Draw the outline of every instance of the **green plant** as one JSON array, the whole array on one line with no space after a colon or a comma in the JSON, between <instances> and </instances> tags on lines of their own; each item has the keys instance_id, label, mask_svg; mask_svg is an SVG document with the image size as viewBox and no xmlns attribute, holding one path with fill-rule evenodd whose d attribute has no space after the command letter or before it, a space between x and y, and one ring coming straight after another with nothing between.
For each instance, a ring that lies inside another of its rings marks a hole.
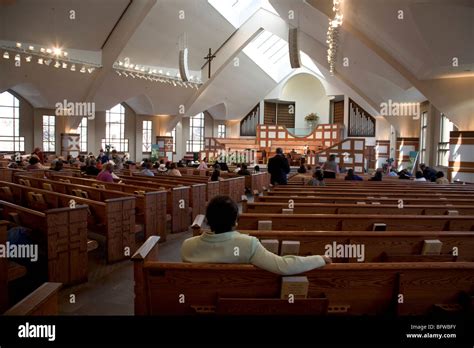
<instances>
[{"instance_id":1,"label":"green plant","mask_svg":"<svg viewBox=\"0 0 474 348\"><path fill-rule=\"evenodd\" d=\"M305 121L310 122L315 122L319 121L319 116L315 113L311 113L309 114L305 117Z\"/></svg>"}]
</instances>

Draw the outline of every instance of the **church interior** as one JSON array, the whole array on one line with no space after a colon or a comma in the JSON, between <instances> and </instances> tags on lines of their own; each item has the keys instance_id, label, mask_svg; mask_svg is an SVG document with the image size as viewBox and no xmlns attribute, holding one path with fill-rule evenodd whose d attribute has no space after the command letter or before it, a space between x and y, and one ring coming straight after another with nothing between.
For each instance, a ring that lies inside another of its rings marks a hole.
<instances>
[{"instance_id":1,"label":"church interior","mask_svg":"<svg viewBox=\"0 0 474 348\"><path fill-rule=\"evenodd\" d=\"M0 310L2 321L14 317L190 317L198 322L204 318L252 317L359 318L448 318L448 322L474 317L474 0L0 0ZM449 344L453 333L464 339L469 332L457 329L427 331ZM427 334L415 328L404 327L400 334Z\"/></svg>"}]
</instances>

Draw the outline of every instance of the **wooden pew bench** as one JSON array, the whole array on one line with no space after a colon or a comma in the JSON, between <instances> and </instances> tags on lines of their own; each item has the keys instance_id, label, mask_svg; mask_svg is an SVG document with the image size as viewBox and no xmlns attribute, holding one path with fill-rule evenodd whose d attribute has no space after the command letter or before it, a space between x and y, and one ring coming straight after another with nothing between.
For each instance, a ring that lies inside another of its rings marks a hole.
<instances>
[{"instance_id":1,"label":"wooden pew bench","mask_svg":"<svg viewBox=\"0 0 474 348\"><path fill-rule=\"evenodd\" d=\"M289 301L280 299L282 276L259 269L253 265L231 264L211 264L167 263L157 261L158 249L157 237L152 237L133 255L135 284L135 315L191 315L208 314L227 315L263 315L267 314L300 315L387 315L395 316L410 315L426 315L438 308L457 306L461 311L466 310L460 303L463 296L473 296L474 287L474 263L457 262L405 263L368 263L332 264L300 275L307 277L309 282L308 298L295 300L293 308L287 305ZM399 294L403 295L403 304L397 301ZM185 302L179 301L184 296Z\"/></svg>"},{"instance_id":2,"label":"wooden pew bench","mask_svg":"<svg viewBox=\"0 0 474 348\"><path fill-rule=\"evenodd\" d=\"M376 204L387 204L398 205L400 198L385 198L369 196L358 196L354 197L336 196L330 197L322 195L320 196L304 196L282 195L274 195L270 196L254 196L254 202L289 203L291 202L296 203L313 203L336 204L355 204L362 203L375 205ZM403 204L406 205L439 205L443 206L456 205L454 206L463 205L473 205L473 200L469 198L454 199L445 197L439 198L427 197L429 198L402 198Z\"/></svg>"},{"instance_id":3,"label":"wooden pew bench","mask_svg":"<svg viewBox=\"0 0 474 348\"><path fill-rule=\"evenodd\" d=\"M346 214L262 214L244 213L239 216L238 229L247 230L259 230L259 221L272 221L270 230L313 230L336 231L371 231L380 226L379 230L398 231L474 231L474 216L470 215L458 216L436 215L386 215L382 214L378 215Z\"/></svg>"},{"instance_id":4,"label":"wooden pew bench","mask_svg":"<svg viewBox=\"0 0 474 348\"><path fill-rule=\"evenodd\" d=\"M349 252L355 252L357 246L363 246L363 260L359 260L360 255L352 257L338 257L331 255L333 262L392 262L396 260L400 262L457 261L474 262L474 232L465 232L449 231L445 232L429 231L387 231L383 232L375 231L307 231L295 230L291 231L257 230L237 230L241 233L257 237L259 240L278 241L277 251L270 250L277 254L283 253L283 241L299 242L297 255L307 256L312 255L324 255L327 250L333 250L335 246L351 246ZM424 243L428 240L439 240L442 244L439 255L423 254ZM204 216L202 215L196 218L192 226L194 236L200 235L204 231L202 227Z\"/></svg>"},{"instance_id":5,"label":"wooden pew bench","mask_svg":"<svg viewBox=\"0 0 474 348\"><path fill-rule=\"evenodd\" d=\"M62 285L61 283L47 282L42 285L33 292L4 313L5 316L50 316L59 314L59 291Z\"/></svg>"},{"instance_id":6,"label":"wooden pew bench","mask_svg":"<svg viewBox=\"0 0 474 348\"><path fill-rule=\"evenodd\" d=\"M30 209L4 201L0 201L1 214L0 218L4 220L15 220L15 224L31 229L35 244L38 244L39 248L47 251L48 281L69 284L74 284L87 281L87 206L78 205L74 208L69 208L49 209L42 212Z\"/></svg>"},{"instance_id":7,"label":"wooden pew bench","mask_svg":"<svg viewBox=\"0 0 474 348\"><path fill-rule=\"evenodd\" d=\"M77 177L68 177L67 180L73 185L87 186L108 191L116 191L134 195L136 198L136 223L144 225L145 239L152 235L159 235L162 242L166 241L166 222L171 219L171 214L167 215L167 191L163 189L157 189L144 186L135 186L127 183L123 184L102 182L94 179L89 179ZM53 191L54 182L46 180L42 180L42 188L50 186ZM50 179L54 181L58 181L62 178L59 176L54 176Z\"/></svg>"},{"instance_id":8,"label":"wooden pew bench","mask_svg":"<svg viewBox=\"0 0 474 348\"><path fill-rule=\"evenodd\" d=\"M20 203L33 209L44 211L54 208L60 208L69 207L72 199L78 204L87 205L87 210L91 215L86 215L84 220L90 231L105 237L106 252L107 262L114 262L128 258L124 252L125 248L130 248L130 255L135 251L135 197L131 195L126 197L121 196L106 199L97 195L90 198L84 198L73 194L59 193L58 192L71 192L75 187L65 187L66 184L60 182L52 183L56 192L5 182L0 182L0 198L6 201ZM40 198L39 201L30 201L31 193ZM42 179L38 182L34 179L30 177L31 183L40 183Z\"/></svg>"},{"instance_id":9,"label":"wooden pew bench","mask_svg":"<svg viewBox=\"0 0 474 348\"><path fill-rule=\"evenodd\" d=\"M398 204L381 204L377 205L367 204L342 204L320 203L294 203L290 205L287 203L280 203L260 202L248 203L244 200L242 207L242 212L247 213L282 213L290 208L294 214L385 214L408 215L445 215L457 213L460 215L474 215L474 205L452 205L448 206L438 205L409 205L403 204L400 208Z\"/></svg>"}]
</instances>

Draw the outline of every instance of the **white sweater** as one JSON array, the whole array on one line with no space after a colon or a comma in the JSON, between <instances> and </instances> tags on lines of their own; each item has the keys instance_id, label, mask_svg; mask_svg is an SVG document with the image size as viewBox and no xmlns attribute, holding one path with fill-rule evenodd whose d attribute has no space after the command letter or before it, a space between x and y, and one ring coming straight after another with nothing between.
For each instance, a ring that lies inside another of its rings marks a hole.
<instances>
[{"instance_id":1,"label":"white sweater","mask_svg":"<svg viewBox=\"0 0 474 348\"><path fill-rule=\"evenodd\" d=\"M252 264L258 267L277 274L286 275L299 274L313 269L322 267L326 264L322 256L317 255L304 257L298 256L278 256L266 250L257 238L240 233L236 231L226 232L227 233L216 234L209 232L204 233L200 236L193 237L184 241L181 250L181 254L183 262L202 263L229 263Z\"/></svg>"}]
</instances>

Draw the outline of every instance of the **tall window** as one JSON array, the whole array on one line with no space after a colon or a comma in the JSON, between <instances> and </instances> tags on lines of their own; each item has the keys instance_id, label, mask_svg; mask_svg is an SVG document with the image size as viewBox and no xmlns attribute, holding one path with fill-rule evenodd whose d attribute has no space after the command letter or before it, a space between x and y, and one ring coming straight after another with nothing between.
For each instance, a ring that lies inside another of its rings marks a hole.
<instances>
[{"instance_id":1,"label":"tall window","mask_svg":"<svg viewBox=\"0 0 474 348\"><path fill-rule=\"evenodd\" d=\"M7 151L11 152L24 151L24 137L19 137L19 101L15 96L8 92L0 93L0 151Z\"/></svg>"},{"instance_id":2,"label":"tall window","mask_svg":"<svg viewBox=\"0 0 474 348\"><path fill-rule=\"evenodd\" d=\"M46 152L54 152L56 151L55 142L56 137L55 136L55 116L45 115L43 115L43 151Z\"/></svg>"},{"instance_id":3,"label":"tall window","mask_svg":"<svg viewBox=\"0 0 474 348\"><path fill-rule=\"evenodd\" d=\"M80 136L80 151L83 152L87 152L87 145L88 137L87 133L88 127L87 129L88 123L88 118L86 117L82 117L81 123L79 125L73 132L79 134Z\"/></svg>"},{"instance_id":4,"label":"tall window","mask_svg":"<svg viewBox=\"0 0 474 348\"><path fill-rule=\"evenodd\" d=\"M125 108L120 104L118 104L111 109L106 111L106 134L105 139L102 139L102 147L104 150L106 145L111 145L111 148L116 150L119 152L128 152L128 139L124 139L125 119Z\"/></svg>"},{"instance_id":5,"label":"tall window","mask_svg":"<svg viewBox=\"0 0 474 348\"><path fill-rule=\"evenodd\" d=\"M226 125L224 124L219 124L218 127L218 138L225 138L226 136Z\"/></svg>"},{"instance_id":6,"label":"tall window","mask_svg":"<svg viewBox=\"0 0 474 348\"><path fill-rule=\"evenodd\" d=\"M142 150L142 152L151 152L152 136L152 121L143 121L143 128L142 126L143 131Z\"/></svg>"},{"instance_id":7,"label":"tall window","mask_svg":"<svg viewBox=\"0 0 474 348\"><path fill-rule=\"evenodd\" d=\"M190 118L190 139L187 143L187 152L200 152L204 147L204 113L200 113Z\"/></svg>"},{"instance_id":8,"label":"tall window","mask_svg":"<svg viewBox=\"0 0 474 348\"><path fill-rule=\"evenodd\" d=\"M437 165L440 166L449 166L449 152L450 132L456 129L456 126L442 113L440 123L440 140L438 144L438 148Z\"/></svg>"},{"instance_id":9,"label":"tall window","mask_svg":"<svg viewBox=\"0 0 474 348\"><path fill-rule=\"evenodd\" d=\"M427 112L423 112L421 116L421 122L420 143L420 163L422 163L425 161L426 151L427 131L427 120L428 116Z\"/></svg>"},{"instance_id":10,"label":"tall window","mask_svg":"<svg viewBox=\"0 0 474 348\"><path fill-rule=\"evenodd\" d=\"M171 136L173 137L173 153L176 153L176 128L175 126L171 132Z\"/></svg>"}]
</instances>

